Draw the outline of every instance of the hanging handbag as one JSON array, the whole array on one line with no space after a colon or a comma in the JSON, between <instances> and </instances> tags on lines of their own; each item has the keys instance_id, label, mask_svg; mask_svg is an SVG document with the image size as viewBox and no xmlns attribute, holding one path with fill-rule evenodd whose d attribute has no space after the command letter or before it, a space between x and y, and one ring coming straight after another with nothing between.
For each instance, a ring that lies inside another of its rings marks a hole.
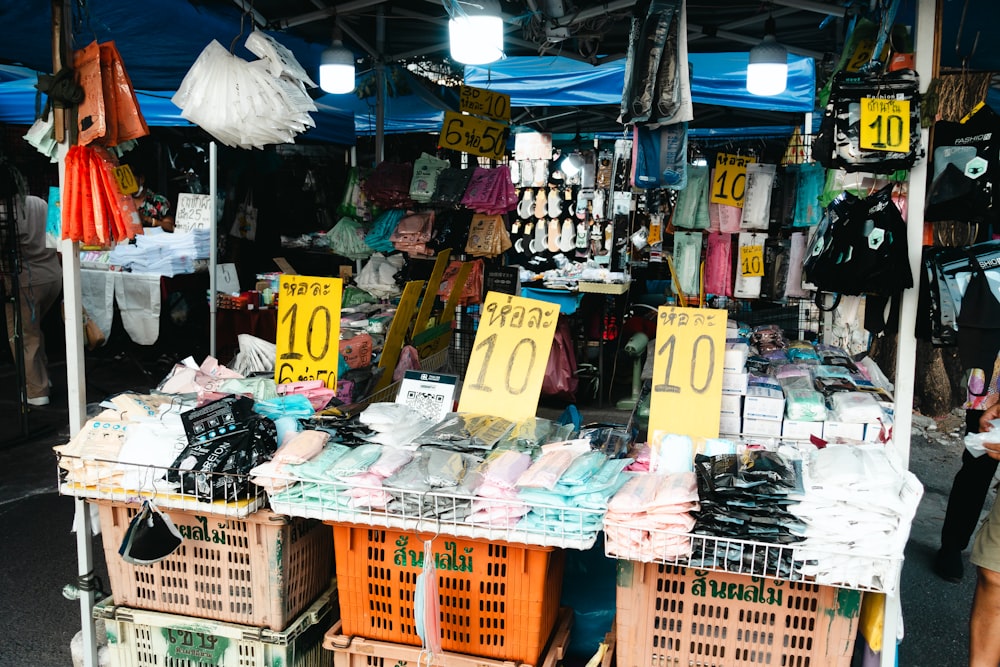
<instances>
[{"instance_id":1,"label":"hanging handbag","mask_svg":"<svg viewBox=\"0 0 1000 667\"><path fill-rule=\"evenodd\" d=\"M913 279L909 269L905 223L892 198L892 184L861 200L847 192L842 193L828 206L811 244L804 265L805 277L817 287L817 305L822 304L822 292L853 295L874 295L889 297L899 294L902 290L913 286Z\"/></svg>"},{"instance_id":2,"label":"hanging handbag","mask_svg":"<svg viewBox=\"0 0 1000 667\"><path fill-rule=\"evenodd\" d=\"M251 189L247 193L242 203L238 206L230 232L231 236L252 241L255 239L257 224L257 210L253 204L253 194Z\"/></svg>"},{"instance_id":3,"label":"hanging handbag","mask_svg":"<svg viewBox=\"0 0 1000 667\"><path fill-rule=\"evenodd\" d=\"M820 130L813 144L813 157L826 168L841 168L848 171L864 171L876 173L890 173L913 166L920 151L920 137L919 80L915 71L900 70L884 74L841 71L834 75L830 94L820 126ZM866 112L885 111L888 106L888 113L873 113L873 120L868 121ZM862 133L871 139L871 144L862 141ZM866 118L863 128L862 117L863 113Z\"/></svg>"}]
</instances>

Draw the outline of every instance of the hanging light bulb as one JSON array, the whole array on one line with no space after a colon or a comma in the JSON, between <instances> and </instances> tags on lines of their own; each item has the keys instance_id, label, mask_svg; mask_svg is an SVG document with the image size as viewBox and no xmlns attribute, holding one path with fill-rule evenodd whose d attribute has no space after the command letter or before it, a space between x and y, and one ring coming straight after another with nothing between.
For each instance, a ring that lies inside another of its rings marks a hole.
<instances>
[{"instance_id":1,"label":"hanging light bulb","mask_svg":"<svg viewBox=\"0 0 1000 667\"><path fill-rule=\"evenodd\" d=\"M461 2L460 8L456 2L454 12L450 8L449 33L451 58L460 63L476 65L491 63L501 58L503 54L503 21L500 15L499 6L491 0L478 0L478 2ZM445 6L449 7L449 0L444 0Z\"/></svg>"},{"instance_id":2,"label":"hanging light bulb","mask_svg":"<svg viewBox=\"0 0 1000 667\"><path fill-rule=\"evenodd\" d=\"M339 29L335 27L331 47L324 50L321 55L319 72L320 76L320 88L327 93L336 94L350 93L355 87L355 63L354 54L343 45Z\"/></svg>"},{"instance_id":3,"label":"hanging light bulb","mask_svg":"<svg viewBox=\"0 0 1000 667\"><path fill-rule=\"evenodd\" d=\"M775 21L770 15L765 23L765 34L762 41L750 50L747 72L747 89L749 93L761 96L771 96L779 94L786 89L788 72L787 57L787 49L775 40Z\"/></svg>"}]
</instances>

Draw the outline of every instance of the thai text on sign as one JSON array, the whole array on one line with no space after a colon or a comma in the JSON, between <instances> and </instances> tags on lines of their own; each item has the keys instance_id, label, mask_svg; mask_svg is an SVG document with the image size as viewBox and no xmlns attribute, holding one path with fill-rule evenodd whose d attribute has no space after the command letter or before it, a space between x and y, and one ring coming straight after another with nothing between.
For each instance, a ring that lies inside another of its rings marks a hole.
<instances>
[{"instance_id":1,"label":"thai text on sign","mask_svg":"<svg viewBox=\"0 0 1000 667\"><path fill-rule=\"evenodd\" d=\"M342 290L342 279L296 275L282 275L279 282L278 319L276 337L276 357L275 380L278 384L311 380L322 380L328 388L335 389L337 378Z\"/></svg>"},{"instance_id":2,"label":"thai text on sign","mask_svg":"<svg viewBox=\"0 0 1000 667\"><path fill-rule=\"evenodd\" d=\"M667 433L710 438L718 437L722 389L722 377L728 314L725 310L663 306L658 309L649 427L649 434Z\"/></svg>"},{"instance_id":3,"label":"thai text on sign","mask_svg":"<svg viewBox=\"0 0 1000 667\"><path fill-rule=\"evenodd\" d=\"M560 311L557 305L542 301L493 292L489 292L483 305L478 329L472 350L459 403L459 411L497 416L516 421L534 416Z\"/></svg>"}]
</instances>

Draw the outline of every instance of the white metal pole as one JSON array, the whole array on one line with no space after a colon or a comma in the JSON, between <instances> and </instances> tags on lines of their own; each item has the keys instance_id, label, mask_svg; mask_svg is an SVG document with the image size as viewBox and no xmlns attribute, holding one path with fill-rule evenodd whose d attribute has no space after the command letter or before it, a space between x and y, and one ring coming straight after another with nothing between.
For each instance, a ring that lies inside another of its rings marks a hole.
<instances>
[{"instance_id":1,"label":"white metal pole","mask_svg":"<svg viewBox=\"0 0 1000 667\"><path fill-rule=\"evenodd\" d=\"M895 398L894 409L893 443L905 466L909 466L916 355L915 328L919 287L916 286L903 292L900 311L894 394ZM907 233L909 269L916 285L919 285L923 238L924 210L928 161L926 157L913 166L909 175ZM935 0L918 0L915 45L916 70L920 78L921 95L925 93L932 78L936 56L934 35L937 21ZM896 593L886 596L881 662L881 667L894 667L896 663L896 641L901 613L899 590L897 585ZM921 145L925 151L930 152L928 128L921 128Z\"/></svg>"},{"instance_id":2,"label":"white metal pole","mask_svg":"<svg viewBox=\"0 0 1000 667\"><path fill-rule=\"evenodd\" d=\"M60 244L63 278L63 290L66 348L66 361L69 433L71 438L82 429L86 419L86 389L84 354L82 308L82 295L80 277L79 242L64 240ZM95 601L93 566L92 519L87 501L77 497L74 502L74 525L77 547L77 566L80 615L84 667L98 667L96 629L92 615ZM66 143L59 143L59 176L60 184L64 183Z\"/></svg>"},{"instance_id":3,"label":"white metal pole","mask_svg":"<svg viewBox=\"0 0 1000 667\"><path fill-rule=\"evenodd\" d=\"M209 311L210 315L209 330L209 353L212 357L216 356L217 323L216 319L217 305L216 285L217 255L217 146L213 140L209 145L209 166L210 226L210 259Z\"/></svg>"}]
</instances>

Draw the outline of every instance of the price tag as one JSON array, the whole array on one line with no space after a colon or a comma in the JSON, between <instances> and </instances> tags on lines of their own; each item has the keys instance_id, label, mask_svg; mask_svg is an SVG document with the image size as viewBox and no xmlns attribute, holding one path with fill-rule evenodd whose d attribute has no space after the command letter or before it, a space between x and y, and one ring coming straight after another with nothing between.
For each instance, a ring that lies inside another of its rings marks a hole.
<instances>
[{"instance_id":1,"label":"price tag","mask_svg":"<svg viewBox=\"0 0 1000 667\"><path fill-rule=\"evenodd\" d=\"M734 206L742 208L746 186L746 164L756 161L756 157L718 153L713 173L713 179L710 202L718 204Z\"/></svg>"},{"instance_id":2,"label":"price tag","mask_svg":"<svg viewBox=\"0 0 1000 667\"><path fill-rule=\"evenodd\" d=\"M129 165L122 165L114 168L113 172L119 191L123 194L130 195L138 191L139 186Z\"/></svg>"},{"instance_id":3,"label":"price tag","mask_svg":"<svg viewBox=\"0 0 1000 667\"><path fill-rule=\"evenodd\" d=\"M446 111L438 143L442 147L460 151L475 155L499 159L503 157L506 151L506 146L509 129L506 125L477 118L477 117Z\"/></svg>"},{"instance_id":4,"label":"price tag","mask_svg":"<svg viewBox=\"0 0 1000 667\"><path fill-rule=\"evenodd\" d=\"M178 204L175 216L175 231L190 231L196 229L209 229L211 225L211 195L180 193L178 197Z\"/></svg>"},{"instance_id":5,"label":"price tag","mask_svg":"<svg viewBox=\"0 0 1000 667\"><path fill-rule=\"evenodd\" d=\"M557 305L542 301L492 292L486 296L459 403L459 411L492 415L512 420L521 420L535 415L538 401L560 310Z\"/></svg>"},{"instance_id":6,"label":"price tag","mask_svg":"<svg viewBox=\"0 0 1000 667\"><path fill-rule=\"evenodd\" d=\"M878 98L861 98L860 103L860 147L864 149L894 152L908 153L910 148L910 101Z\"/></svg>"},{"instance_id":7,"label":"price tag","mask_svg":"<svg viewBox=\"0 0 1000 667\"><path fill-rule=\"evenodd\" d=\"M648 430L651 435L668 433L710 438L718 437L727 318L726 310L660 306L658 313L649 425Z\"/></svg>"},{"instance_id":8,"label":"price tag","mask_svg":"<svg viewBox=\"0 0 1000 667\"><path fill-rule=\"evenodd\" d=\"M281 275L279 283L278 319L276 337L276 357L275 382L279 384L311 380L322 380L328 388L335 389L337 377L342 290L342 279L293 275Z\"/></svg>"},{"instance_id":9,"label":"price tag","mask_svg":"<svg viewBox=\"0 0 1000 667\"><path fill-rule=\"evenodd\" d=\"M460 111L487 117L501 121L510 122L510 96L485 89L462 85L460 89Z\"/></svg>"},{"instance_id":10,"label":"price tag","mask_svg":"<svg viewBox=\"0 0 1000 667\"><path fill-rule=\"evenodd\" d=\"M204 632L203 628L193 627L175 626L160 628L166 645L166 657L181 663L192 663L212 665L222 664L222 660L229 646L230 639L223 636L218 636Z\"/></svg>"},{"instance_id":11,"label":"price tag","mask_svg":"<svg viewBox=\"0 0 1000 667\"><path fill-rule=\"evenodd\" d=\"M647 239L647 243L651 246L661 242L662 238L662 216L656 214L655 216L651 216L649 230Z\"/></svg>"},{"instance_id":12,"label":"price tag","mask_svg":"<svg viewBox=\"0 0 1000 667\"><path fill-rule=\"evenodd\" d=\"M764 273L763 249L763 245L751 245L747 246L740 246L740 269L742 277L763 277Z\"/></svg>"}]
</instances>

